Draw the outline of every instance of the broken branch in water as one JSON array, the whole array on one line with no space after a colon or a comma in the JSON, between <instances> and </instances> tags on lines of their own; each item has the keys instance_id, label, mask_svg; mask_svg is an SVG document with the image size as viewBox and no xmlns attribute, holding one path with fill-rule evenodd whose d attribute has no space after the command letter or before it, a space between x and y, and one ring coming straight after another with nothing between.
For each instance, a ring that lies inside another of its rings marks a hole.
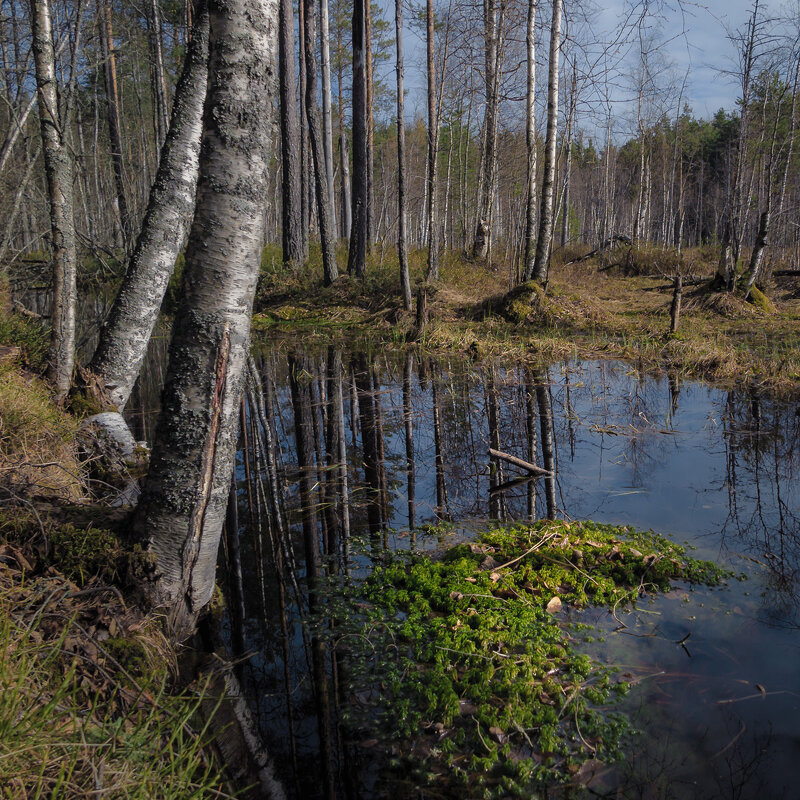
<instances>
[{"instance_id":1,"label":"broken branch in water","mask_svg":"<svg viewBox=\"0 0 800 800\"><path fill-rule=\"evenodd\" d=\"M517 457L489 447L489 452L490 456L503 460L537 475L553 476L552 472Z\"/></svg>"}]
</instances>

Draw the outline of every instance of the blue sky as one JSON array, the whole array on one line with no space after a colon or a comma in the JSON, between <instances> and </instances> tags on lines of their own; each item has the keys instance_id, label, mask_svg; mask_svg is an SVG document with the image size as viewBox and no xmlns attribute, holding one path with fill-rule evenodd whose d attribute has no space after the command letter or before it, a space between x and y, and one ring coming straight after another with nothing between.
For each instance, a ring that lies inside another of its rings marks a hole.
<instances>
[{"instance_id":1,"label":"blue sky","mask_svg":"<svg viewBox=\"0 0 800 800\"><path fill-rule=\"evenodd\" d=\"M680 86L688 72L683 99L698 117L711 118L719 108L734 109L739 90L735 80L721 71L735 66L735 50L727 33L745 25L752 7L752 0L706 0L702 3L676 0L649 0L650 15L648 24L652 35L663 43L660 47L665 63L664 81L670 80ZM419 32L405 26L404 41L406 60L407 113L423 115L425 104L424 45ZM595 30L608 32L616 26L637 0L565 0L566 12L593 4L592 25ZM623 118L636 112L631 100L631 90L621 85L615 91L615 113L620 119L616 126L617 136L625 135ZM538 50L540 62L538 84L541 89L546 82L545 63L546 45L543 41ZM390 0L379 0L388 21L394 22L394 3ZM539 22L544 26L549 19L549 2L540 2ZM761 14L767 15L781 10L776 2L769 4L761 0ZM387 65L387 81L394 81L393 63ZM638 46L635 42L631 49L630 60L635 63ZM584 119L585 129L594 127L590 120ZM621 82L627 80L624 70ZM406 22L410 15L406 10Z\"/></svg>"}]
</instances>

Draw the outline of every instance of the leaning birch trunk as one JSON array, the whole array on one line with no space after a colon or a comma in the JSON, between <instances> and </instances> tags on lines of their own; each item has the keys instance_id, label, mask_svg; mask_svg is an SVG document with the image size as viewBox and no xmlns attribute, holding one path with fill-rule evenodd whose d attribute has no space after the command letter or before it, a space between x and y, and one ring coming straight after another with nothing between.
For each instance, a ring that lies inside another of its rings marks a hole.
<instances>
[{"instance_id":1,"label":"leaning birch trunk","mask_svg":"<svg viewBox=\"0 0 800 800\"><path fill-rule=\"evenodd\" d=\"M540 220L533 273L533 279L543 285L547 280L549 268L549 254L554 225L554 190L556 159L557 155L556 148L557 141L559 57L561 30L562 0L553 0L549 63L547 128L545 148L544 174L542 187Z\"/></svg>"},{"instance_id":2,"label":"leaning birch trunk","mask_svg":"<svg viewBox=\"0 0 800 800\"><path fill-rule=\"evenodd\" d=\"M313 161L315 190L324 270L323 284L329 287L338 277L335 247L335 230L333 212L333 196L329 191L330 184L327 175L328 166L325 152L323 132L321 128L319 110L317 104L317 77L315 21L316 17L315 0L302 0L304 7L304 19L305 63L303 67L306 72L306 102L305 106Z\"/></svg>"},{"instance_id":3,"label":"leaning birch trunk","mask_svg":"<svg viewBox=\"0 0 800 800\"><path fill-rule=\"evenodd\" d=\"M535 57L535 27L537 0L529 0L528 9L526 42L527 50L526 132L527 162L527 189L526 212L524 278L529 281L534 271L536 238L536 179L537 163L535 111L536 66Z\"/></svg>"},{"instance_id":4,"label":"leaning birch trunk","mask_svg":"<svg viewBox=\"0 0 800 800\"><path fill-rule=\"evenodd\" d=\"M74 161L67 137L69 129L69 120L60 118L51 14L49 0L31 0L31 27L42 143L49 200L53 266L53 301L51 323L52 330L49 356L48 377L54 385L57 399L62 401L69 390L74 362L75 337L76 265L76 249L73 204Z\"/></svg>"},{"instance_id":5,"label":"leaning birch trunk","mask_svg":"<svg viewBox=\"0 0 800 800\"><path fill-rule=\"evenodd\" d=\"M150 590L154 602L165 609L174 636L180 640L191 633L199 613L212 597L217 554L235 455L239 413L248 352L251 313L265 229L263 199L267 190L270 120L277 63L277 0L212 0L209 4L210 34L209 85L202 145L196 209L187 252L183 292L170 347L170 359L149 472L135 522L156 562L156 575Z\"/></svg>"},{"instance_id":6,"label":"leaning birch trunk","mask_svg":"<svg viewBox=\"0 0 800 800\"><path fill-rule=\"evenodd\" d=\"M178 255L182 247L193 216L208 65L208 14L201 2L195 17L195 25L182 75L176 90L170 128L162 151L158 170L141 230L123 282L89 367L89 371L96 376L112 404L122 411L127 402L136 380Z\"/></svg>"},{"instance_id":7,"label":"leaning birch trunk","mask_svg":"<svg viewBox=\"0 0 800 800\"><path fill-rule=\"evenodd\" d=\"M398 251L404 307L406 311L411 311L412 303L407 248L407 214L405 136L404 107L404 64L402 34L402 0L395 0L396 43L397 53L396 70L397 76L397 137L398 159Z\"/></svg>"}]
</instances>

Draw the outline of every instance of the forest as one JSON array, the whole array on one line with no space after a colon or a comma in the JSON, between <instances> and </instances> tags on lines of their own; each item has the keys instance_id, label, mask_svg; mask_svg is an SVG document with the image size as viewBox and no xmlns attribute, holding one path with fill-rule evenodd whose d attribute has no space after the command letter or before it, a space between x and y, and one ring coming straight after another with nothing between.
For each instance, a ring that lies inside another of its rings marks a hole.
<instances>
[{"instance_id":1,"label":"forest","mask_svg":"<svg viewBox=\"0 0 800 800\"><path fill-rule=\"evenodd\" d=\"M621 0L606 6L572 0L223 0L0 0L0 798L513 798L758 798L792 796L800 691L794 660L800 628L800 411L800 144L800 12L760 0L738 9L664 1Z\"/></svg>"}]
</instances>

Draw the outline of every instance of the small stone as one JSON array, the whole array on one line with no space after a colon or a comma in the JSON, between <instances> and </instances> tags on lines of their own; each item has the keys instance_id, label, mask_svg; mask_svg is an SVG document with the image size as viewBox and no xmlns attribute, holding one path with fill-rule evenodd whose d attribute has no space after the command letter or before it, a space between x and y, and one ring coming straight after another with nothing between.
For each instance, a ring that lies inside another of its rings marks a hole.
<instances>
[{"instance_id":1,"label":"small stone","mask_svg":"<svg viewBox=\"0 0 800 800\"><path fill-rule=\"evenodd\" d=\"M554 614L560 611L563 605L562 602L558 596L554 596L548 603L545 610L549 613Z\"/></svg>"}]
</instances>

